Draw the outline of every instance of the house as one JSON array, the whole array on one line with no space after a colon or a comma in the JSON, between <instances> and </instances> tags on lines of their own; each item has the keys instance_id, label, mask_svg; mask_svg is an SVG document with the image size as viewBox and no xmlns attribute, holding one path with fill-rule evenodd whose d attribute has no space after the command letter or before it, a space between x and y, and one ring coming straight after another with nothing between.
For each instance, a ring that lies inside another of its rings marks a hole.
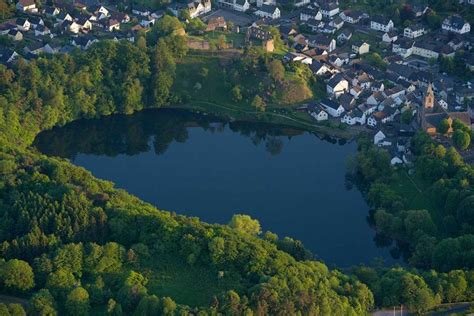
<instances>
[{"instance_id":1,"label":"house","mask_svg":"<svg viewBox=\"0 0 474 316\"><path fill-rule=\"evenodd\" d=\"M341 95L340 95L338 100L345 110L346 111L350 111L355 108L356 104L356 100L355 99L350 93L346 92Z\"/></svg>"},{"instance_id":2,"label":"house","mask_svg":"<svg viewBox=\"0 0 474 316\"><path fill-rule=\"evenodd\" d=\"M416 15L414 16L418 18L421 17L427 13L429 9L429 7L427 6L419 5L415 5L413 6L412 7L412 12Z\"/></svg>"},{"instance_id":3,"label":"house","mask_svg":"<svg viewBox=\"0 0 474 316\"><path fill-rule=\"evenodd\" d=\"M224 8L226 8L234 10L240 12L246 12L250 7L250 2L247 0L217 0L218 5Z\"/></svg>"},{"instance_id":4,"label":"house","mask_svg":"<svg viewBox=\"0 0 474 316\"><path fill-rule=\"evenodd\" d=\"M344 42L348 40L352 37L352 33L349 29L345 29L337 36L337 40L340 42Z\"/></svg>"},{"instance_id":5,"label":"house","mask_svg":"<svg viewBox=\"0 0 474 316\"><path fill-rule=\"evenodd\" d=\"M66 30L72 33L76 34L80 32L81 30L81 25L80 25L74 21L72 21L72 22L67 20L62 23L62 27Z\"/></svg>"},{"instance_id":6,"label":"house","mask_svg":"<svg viewBox=\"0 0 474 316\"><path fill-rule=\"evenodd\" d=\"M17 29L16 22L14 21L8 21L10 22L5 22L0 24L0 35L9 35L7 34L11 31L9 30L15 30Z\"/></svg>"},{"instance_id":7,"label":"house","mask_svg":"<svg viewBox=\"0 0 474 316\"><path fill-rule=\"evenodd\" d=\"M309 0L294 0L293 5L293 6L298 8L301 7L305 6L309 4L310 4L311 1Z\"/></svg>"},{"instance_id":8,"label":"house","mask_svg":"<svg viewBox=\"0 0 474 316\"><path fill-rule=\"evenodd\" d=\"M60 13L60 9L54 6L44 6L42 11L45 16L48 17L54 17Z\"/></svg>"},{"instance_id":9,"label":"house","mask_svg":"<svg viewBox=\"0 0 474 316\"><path fill-rule=\"evenodd\" d=\"M328 82L326 88L328 94L337 97L345 92L349 92L349 83L346 79L345 80L341 74L335 74Z\"/></svg>"},{"instance_id":10,"label":"house","mask_svg":"<svg viewBox=\"0 0 474 316\"><path fill-rule=\"evenodd\" d=\"M329 52L331 52L336 49L336 41L333 39L323 35L319 34L320 35L310 36L308 38L308 45L311 47L319 48L327 50Z\"/></svg>"},{"instance_id":11,"label":"house","mask_svg":"<svg viewBox=\"0 0 474 316\"><path fill-rule=\"evenodd\" d=\"M40 25L35 30L35 36L44 36L52 34L48 27Z\"/></svg>"},{"instance_id":12,"label":"house","mask_svg":"<svg viewBox=\"0 0 474 316\"><path fill-rule=\"evenodd\" d=\"M398 37L397 33L392 30L388 32L385 32L382 37L382 41L387 43L391 43L395 42L398 38Z\"/></svg>"},{"instance_id":13,"label":"house","mask_svg":"<svg viewBox=\"0 0 474 316\"><path fill-rule=\"evenodd\" d=\"M387 19L385 16L381 15L376 15L371 19L370 28L377 31L387 32L391 31L394 27L394 23L391 19Z\"/></svg>"},{"instance_id":14,"label":"house","mask_svg":"<svg viewBox=\"0 0 474 316\"><path fill-rule=\"evenodd\" d=\"M412 55L413 51L414 41L400 38L394 42L392 46L392 50L393 52L398 54L404 58L406 58Z\"/></svg>"},{"instance_id":15,"label":"house","mask_svg":"<svg viewBox=\"0 0 474 316\"><path fill-rule=\"evenodd\" d=\"M140 26L142 26L144 28L150 28L154 26L156 21L156 19L155 18L151 16L146 16L148 17L144 17L140 22Z\"/></svg>"},{"instance_id":16,"label":"house","mask_svg":"<svg viewBox=\"0 0 474 316\"><path fill-rule=\"evenodd\" d=\"M381 131L379 130L374 136L374 144L376 145L381 144L382 141L386 139L386 138L385 134Z\"/></svg>"},{"instance_id":17,"label":"house","mask_svg":"<svg viewBox=\"0 0 474 316\"><path fill-rule=\"evenodd\" d=\"M84 50L89 48L93 43L98 42L98 40L92 37L88 36L80 36L72 39L72 45L80 48Z\"/></svg>"},{"instance_id":18,"label":"house","mask_svg":"<svg viewBox=\"0 0 474 316\"><path fill-rule=\"evenodd\" d=\"M368 99L367 97L366 103L369 105L373 105L377 106L382 103L385 99L385 97L383 93L381 92L374 92Z\"/></svg>"},{"instance_id":19,"label":"house","mask_svg":"<svg viewBox=\"0 0 474 316\"><path fill-rule=\"evenodd\" d=\"M369 116L371 117L368 117L367 121L367 125L370 127L375 127L377 125L377 121L373 116Z\"/></svg>"},{"instance_id":20,"label":"house","mask_svg":"<svg viewBox=\"0 0 474 316\"><path fill-rule=\"evenodd\" d=\"M313 61L309 64L309 68L310 68L314 75L319 76L325 75L327 73L331 72L331 69L324 63L320 62L317 60L311 60Z\"/></svg>"},{"instance_id":21,"label":"house","mask_svg":"<svg viewBox=\"0 0 474 316\"><path fill-rule=\"evenodd\" d=\"M352 52L361 55L365 54L369 52L370 46L367 42L359 41L357 41L352 44Z\"/></svg>"},{"instance_id":22,"label":"house","mask_svg":"<svg viewBox=\"0 0 474 316\"><path fill-rule=\"evenodd\" d=\"M374 92L383 92L385 88L384 84L381 80L380 82L374 82L371 86L371 91Z\"/></svg>"},{"instance_id":23,"label":"house","mask_svg":"<svg viewBox=\"0 0 474 316\"><path fill-rule=\"evenodd\" d=\"M442 24L442 29L448 32L453 32L459 34L465 34L470 32L470 26L469 22L465 21L460 15L451 15L444 20Z\"/></svg>"},{"instance_id":24,"label":"house","mask_svg":"<svg viewBox=\"0 0 474 316\"><path fill-rule=\"evenodd\" d=\"M328 120L328 114L321 106L317 106L310 110L309 109L309 114L319 122L319 121L323 121Z\"/></svg>"},{"instance_id":25,"label":"house","mask_svg":"<svg viewBox=\"0 0 474 316\"><path fill-rule=\"evenodd\" d=\"M284 60L290 62L299 62L304 64L308 64L308 65L312 64L313 59L301 53L292 52L288 52L284 57Z\"/></svg>"},{"instance_id":26,"label":"house","mask_svg":"<svg viewBox=\"0 0 474 316\"><path fill-rule=\"evenodd\" d=\"M191 18L195 18L211 11L212 7L212 5L211 0L195 0L188 3L187 6L188 11Z\"/></svg>"},{"instance_id":27,"label":"house","mask_svg":"<svg viewBox=\"0 0 474 316\"><path fill-rule=\"evenodd\" d=\"M36 8L36 4L34 0L19 0L16 5L17 10L21 11L22 12L36 12L39 10Z\"/></svg>"},{"instance_id":28,"label":"house","mask_svg":"<svg viewBox=\"0 0 474 316\"><path fill-rule=\"evenodd\" d=\"M271 33L267 30L263 28L256 26L250 26L247 30L246 36L247 40L252 39L257 39L261 41L267 41L273 39L273 37Z\"/></svg>"},{"instance_id":29,"label":"house","mask_svg":"<svg viewBox=\"0 0 474 316\"><path fill-rule=\"evenodd\" d=\"M22 18L17 18L16 21L16 26L18 30L23 31L28 31L31 27L31 25L28 19Z\"/></svg>"},{"instance_id":30,"label":"house","mask_svg":"<svg viewBox=\"0 0 474 316\"><path fill-rule=\"evenodd\" d=\"M114 11L110 13L110 18L115 20L121 23L126 23L130 22L130 17L127 13L115 11Z\"/></svg>"},{"instance_id":31,"label":"house","mask_svg":"<svg viewBox=\"0 0 474 316\"><path fill-rule=\"evenodd\" d=\"M413 39L421 36L425 33L425 29L423 25L419 24L415 24L409 26L404 29L404 37L405 37Z\"/></svg>"},{"instance_id":32,"label":"house","mask_svg":"<svg viewBox=\"0 0 474 316\"><path fill-rule=\"evenodd\" d=\"M51 54L56 52L49 44L45 44L41 42L35 42L29 45L24 48L25 53L34 55L38 55L42 53L46 53Z\"/></svg>"},{"instance_id":33,"label":"house","mask_svg":"<svg viewBox=\"0 0 474 316\"><path fill-rule=\"evenodd\" d=\"M353 10L343 10L345 11L341 12L339 16L340 16L343 21L351 24L355 24L359 22L362 18L363 14L359 11Z\"/></svg>"},{"instance_id":34,"label":"house","mask_svg":"<svg viewBox=\"0 0 474 316\"><path fill-rule=\"evenodd\" d=\"M328 99L325 99L320 102L320 106L330 115L333 117L338 117L344 112L344 108L338 103Z\"/></svg>"},{"instance_id":35,"label":"house","mask_svg":"<svg viewBox=\"0 0 474 316\"><path fill-rule=\"evenodd\" d=\"M324 26L319 29L320 32L326 34L334 34L337 30L336 28L328 24L324 24Z\"/></svg>"},{"instance_id":36,"label":"house","mask_svg":"<svg viewBox=\"0 0 474 316\"><path fill-rule=\"evenodd\" d=\"M333 27L337 30L339 30L344 25L344 21L339 17L336 17L328 23L328 25Z\"/></svg>"},{"instance_id":37,"label":"house","mask_svg":"<svg viewBox=\"0 0 474 316\"><path fill-rule=\"evenodd\" d=\"M260 7L265 4L268 5L276 6L276 0L257 0L256 3L257 7Z\"/></svg>"},{"instance_id":38,"label":"house","mask_svg":"<svg viewBox=\"0 0 474 316\"><path fill-rule=\"evenodd\" d=\"M73 19L72 17L69 13L65 12L60 12L56 17L56 21L57 21L61 23L65 21L71 21L72 23Z\"/></svg>"},{"instance_id":39,"label":"house","mask_svg":"<svg viewBox=\"0 0 474 316\"><path fill-rule=\"evenodd\" d=\"M120 28L120 22L112 18L107 21L107 30L110 32L114 31L118 31Z\"/></svg>"},{"instance_id":40,"label":"house","mask_svg":"<svg viewBox=\"0 0 474 316\"><path fill-rule=\"evenodd\" d=\"M322 16L321 12L317 9L313 8L304 8L300 13L300 21L302 21L304 22L312 19L317 21L321 21L322 20Z\"/></svg>"},{"instance_id":41,"label":"house","mask_svg":"<svg viewBox=\"0 0 474 316\"><path fill-rule=\"evenodd\" d=\"M331 55L329 58L329 63L337 67L341 67L344 65L349 63L349 58L344 56L341 54L337 55Z\"/></svg>"},{"instance_id":42,"label":"house","mask_svg":"<svg viewBox=\"0 0 474 316\"><path fill-rule=\"evenodd\" d=\"M145 17L150 15L151 14L151 10L149 8L140 6L134 6L132 9L132 13L139 16Z\"/></svg>"},{"instance_id":43,"label":"house","mask_svg":"<svg viewBox=\"0 0 474 316\"><path fill-rule=\"evenodd\" d=\"M5 47L0 47L0 63L5 64L13 62L14 60L18 58L19 54L15 52L15 51Z\"/></svg>"},{"instance_id":44,"label":"house","mask_svg":"<svg viewBox=\"0 0 474 316\"><path fill-rule=\"evenodd\" d=\"M12 39L14 41L19 41L23 40L23 35L19 30L15 30L13 29L8 32L8 37Z\"/></svg>"},{"instance_id":45,"label":"house","mask_svg":"<svg viewBox=\"0 0 474 316\"><path fill-rule=\"evenodd\" d=\"M337 2L325 2L321 4L320 9L323 16L323 17L330 18L331 18L339 13L339 6Z\"/></svg>"},{"instance_id":46,"label":"house","mask_svg":"<svg viewBox=\"0 0 474 316\"><path fill-rule=\"evenodd\" d=\"M366 123L366 115L356 108L344 114L343 119L342 117L341 122L350 125L354 125L358 123L358 124L363 125Z\"/></svg>"},{"instance_id":47,"label":"house","mask_svg":"<svg viewBox=\"0 0 474 316\"><path fill-rule=\"evenodd\" d=\"M92 29L92 24L90 20L90 16L82 15L76 19L76 23L79 25L81 30L83 31L87 31Z\"/></svg>"},{"instance_id":48,"label":"house","mask_svg":"<svg viewBox=\"0 0 474 316\"><path fill-rule=\"evenodd\" d=\"M95 20L101 20L106 18L109 17L110 13L110 11L105 7L101 5L96 5L89 8L88 11L92 13Z\"/></svg>"},{"instance_id":49,"label":"house","mask_svg":"<svg viewBox=\"0 0 474 316\"><path fill-rule=\"evenodd\" d=\"M276 19L280 18L280 12L279 8L273 5L269 5L263 4L254 14L258 16L263 18Z\"/></svg>"},{"instance_id":50,"label":"house","mask_svg":"<svg viewBox=\"0 0 474 316\"><path fill-rule=\"evenodd\" d=\"M416 41L413 46L412 53L412 54L420 56L426 58L430 59L431 58L436 59L440 56L439 52L441 48L442 44L425 41Z\"/></svg>"},{"instance_id":51,"label":"house","mask_svg":"<svg viewBox=\"0 0 474 316\"><path fill-rule=\"evenodd\" d=\"M34 16L30 16L28 20L30 23L30 27L34 29L35 29L39 26L44 26L44 22L42 18L40 17Z\"/></svg>"}]
</instances>

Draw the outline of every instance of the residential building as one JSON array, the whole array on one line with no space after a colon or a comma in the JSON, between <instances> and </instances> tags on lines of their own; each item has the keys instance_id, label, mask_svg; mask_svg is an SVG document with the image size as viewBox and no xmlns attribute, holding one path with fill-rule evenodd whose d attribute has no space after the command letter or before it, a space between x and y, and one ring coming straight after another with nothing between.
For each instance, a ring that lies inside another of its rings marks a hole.
<instances>
[{"instance_id":1,"label":"residential building","mask_svg":"<svg viewBox=\"0 0 474 316\"><path fill-rule=\"evenodd\" d=\"M320 106L330 115L333 117L340 117L340 115L344 112L344 108L338 103L328 99L325 99L320 102Z\"/></svg>"},{"instance_id":2,"label":"residential building","mask_svg":"<svg viewBox=\"0 0 474 316\"><path fill-rule=\"evenodd\" d=\"M344 93L345 92L349 92L349 82L340 74L336 74L328 81L327 86L327 93L336 97L337 97Z\"/></svg>"},{"instance_id":3,"label":"residential building","mask_svg":"<svg viewBox=\"0 0 474 316\"><path fill-rule=\"evenodd\" d=\"M280 18L280 12L279 8L273 5L269 5L263 4L254 14L258 16L263 18L276 19Z\"/></svg>"},{"instance_id":4,"label":"residential building","mask_svg":"<svg viewBox=\"0 0 474 316\"><path fill-rule=\"evenodd\" d=\"M367 42L359 41L357 41L352 44L352 52L357 53L355 54L361 55L365 54L369 52L370 46Z\"/></svg>"},{"instance_id":5,"label":"residential building","mask_svg":"<svg viewBox=\"0 0 474 316\"><path fill-rule=\"evenodd\" d=\"M425 33L425 29L423 25L419 24L415 24L409 26L404 29L404 37L405 37L413 39L421 36Z\"/></svg>"},{"instance_id":6,"label":"residential building","mask_svg":"<svg viewBox=\"0 0 474 316\"><path fill-rule=\"evenodd\" d=\"M465 34L470 32L470 26L469 22L465 21L460 15L453 15L448 17L443 21L442 25L442 29L449 32L453 32L459 34Z\"/></svg>"},{"instance_id":7,"label":"residential building","mask_svg":"<svg viewBox=\"0 0 474 316\"><path fill-rule=\"evenodd\" d=\"M19 0L16 5L16 7L19 11L26 12L36 12L39 10L36 8L36 4L34 0Z\"/></svg>"},{"instance_id":8,"label":"residential building","mask_svg":"<svg viewBox=\"0 0 474 316\"><path fill-rule=\"evenodd\" d=\"M378 31L387 32L391 31L394 27L394 24L392 20L385 17L386 16L379 15L375 15L377 16L372 17L370 25L371 29Z\"/></svg>"},{"instance_id":9,"label":"residential building","mask_svg":"<svg viewBox=\"0 0 474 316\"><path fill-rule=\"evenodd\" d=\"M327 18L331 18L339 13L339 5L336 3L338 2L323 2L320 7L322 15Z\"/></svg>"},{"instance_id":10,"label":"residential building","mask_svg":"<svg viewBox=\"0 0 474 316\"><path fill-rule=\"evenodd\" d=\"M246 12L250 7L250 2L247 0L217 0L218 4L222 7L231 9L240 12Z\"/></svg>"}]
</instances>

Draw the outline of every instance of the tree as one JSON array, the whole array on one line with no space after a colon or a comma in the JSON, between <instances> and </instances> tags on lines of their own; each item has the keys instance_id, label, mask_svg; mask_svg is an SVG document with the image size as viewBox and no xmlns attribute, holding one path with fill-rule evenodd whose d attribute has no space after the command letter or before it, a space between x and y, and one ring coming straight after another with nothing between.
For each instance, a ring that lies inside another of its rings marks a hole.
<instances>
[{"instance_id":1,"label":"tree","mask_svg":"<svg viewBox=\"0 0 474 316\"><path fill-rule=\"evenodd\" d=\"M241 232L253 235L257 235L261 233L261 229L260 224L257 220L253 219L249 216L248 215L236 214L235 216L234 214L229 224L229 226L234 229Z\"/></svg>"},{"instance_id":2,"label":"tree","mask_svg":"<svg viewBox=\"0 0 474 316\"><path fill-rule=\"evenodd\" d=\"M11 15L11 9L7 2L4 0L0 0L0 15L2 19L3 20Z\"/></svg>"},{"instance_id":3,"label":"tree","mask_svg":"<svg viewBox=\"0 0 474 316\"><path fill-rule=\"evenodd\" d=\"M226 48L226 39L225 35L221 34L222 35L219 35L217 40L218 46L219 49L223 49Z\"/></svg>"},{"instance_id":4,"label":"tree","mask_svg":"<svg viewBox=\"0 0 474 316\"><path fill-rule=\"evenodd\" d=\"M273 60L267 64L267 68L269 72L272 79L277 82L282 82L284 78L285 70L285 69L281 61L275 59Z\"/></svg>"},{"instance_id":5,"label":"tree","mask_svg":"<svg viewBox=\"0 0 474 316\"><path fill-rule=\"evenodd\" d=\"M0 267L0 278L6 287L13 290L26 291L34 287L34 275L33 271L31 267L27 262L21 260L13 259L5 263Z\"/></svg>"},{"instance_id":6,"label":"tree","mask_svg":"<svg viewBox=\"0 0 474 316\"><path fill-rule=\"evenodd\" d=\"M161 301L162 315L169 316L174 315L174 313L177 307L176 303L169 297L164 297Z\"/></svg>"},{"instance_id":7,"label":"tree","mask_svg":"<svg viewBox=\"0 0 474 316\"><path fill-rule=\"evenodd\" d=\"M77 287L68 294L67 299L65 305L67 312L71 315L88 315L90 310L89 295L85 289L81 287Z\"/></svg>"},{"instance_id":8,"label":"tree","mask_svg":"<svg viewBox=\"0 0 474 316\"><path fill-rule=\"evenodd\" d=\"M449 121L447 119L443 119L440 123L438 127L438 132L441 134L446 134L448 131L450 127Z\"/></svg>"},{"instance_id":9,"label":"tree","mask_svg":"<svg viewBox=\"0 0 474 316\"><path fill-rule=\"evenodd\" d=\"M30 307L32 314L40 316L53 316L57 315L54 298L47 289L43 289L33 295L30 301L31 304Z\"/></svg>"},{"instance_id":10,"label":"tree","mask_svg":"<svg viewBox=\"0 0 474 316\"><path fill-rule=\"evenodd\" d=\"M232 92L232 96L234 101L237 102L239 102L243 99L241 89L239 85L237 85L233 87Z\"/></svg>"},{"instance_id":11,"label":"tree","mask_svg":"<svg viewBox=\"0 0 474 316\"><path fill-rule=\"evenodd\" d=\"M401 122L405 124L410 124L413 119L413 111L410 109L406 109L401 115Z\"/></svg>"},{"instance_id":12,"label":"tree","mask_svg":"<svg viewBox=\"0 0 474 316\"><path fill-rule=\"evenodd\" d=\"M465 150L468 148L469 148L471 141L470 134L467 132L458 129L454 132L453 137L454 144L461 150Z\"/></svg>"},{"instance_id":13,"label":"tree","mask_svg":"<svg viewBox=\"0 0 474 316\"><path fill-rule=\"evenodd\" d=\"M252 102L252 106L256 108L256 110L263 112L265 111L266 105L264 101L260 96L256 95L253 100Z\"/></svg>"}]
</instances>

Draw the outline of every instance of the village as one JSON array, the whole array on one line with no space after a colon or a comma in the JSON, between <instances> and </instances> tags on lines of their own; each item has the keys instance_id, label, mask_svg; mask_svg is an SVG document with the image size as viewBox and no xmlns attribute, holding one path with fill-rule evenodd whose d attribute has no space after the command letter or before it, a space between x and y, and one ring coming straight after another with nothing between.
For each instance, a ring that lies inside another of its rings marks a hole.
<instances>
[{"instance_id":1,"label":"village","mask_svg":"<svg viewBox=\"0 0 474 316\"><path fill-rule=\"evenodd\" d=\"M21 57L29 61L43 54L68 53L76 49L87 50L93 43L103 40L126 40L134 42L138 33L150 31L157 21L167 14L178 17L186 23L195 18L205 22L206 28L188 41L188 46L193 49L211 49L208 41L201 41L203 32L224 31L235 35L235 41L219 48L242 48L247 42L258 43L267 53L277 53L276 40L268 27L277 27L283 47L279 52L284 63L304 63L326 87L326 96L320 96L313 102L297 105L297 109L305 112L317 123L331 122L337 125L360 126L374 134L374 144L388 148L392 156L392 164L410 163L409 140L420 128L436 137L441 121L449 121L448 135L452 130L451 124L456 120L470 127L474 119L473 99L474 95L474 55L473 51L474 36L469 22L457 14L446 15L435 30L427 24L426 16L433 13L427 5L415 4L406 9L404 23L398 25L390 18L340 6L339 2L328 0L297 0L293 3L282 6L274 0L218 0L214 3L209 0L195 0L188 3L173 3L159 10L136 5L120 7L92 0L68 2L57 0L41 6L33 0L17 0L14 16L0 24L0 34L4 39L0 48L0 62L8 66ZM464 64L466 72L459 76L448 72L442 64L442 60ZM472 9L473 2L469 0L458 5Z\"/></svg>"}]
</instances>

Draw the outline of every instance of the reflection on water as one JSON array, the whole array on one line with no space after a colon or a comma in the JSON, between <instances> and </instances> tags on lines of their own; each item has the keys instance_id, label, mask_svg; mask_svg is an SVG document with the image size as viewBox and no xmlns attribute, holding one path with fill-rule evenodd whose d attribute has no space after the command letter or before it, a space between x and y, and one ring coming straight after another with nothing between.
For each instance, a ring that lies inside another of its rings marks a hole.
<instances>
[{"instance_id":1,"label":"reflection on water","mask_svg":"<svg viewBox=\"0 0 474 316\"><path fill-rule=\"evenodd\" d=\"M41 133L35 141L35 146L45 154L70 158L78 165L85 167L98 177L114 181L116 185L161 208L188 215L197 216L208 222L226 223L234 213L246 213L259 220L264 228L282 236L289 236L302 240L306 247L328 263L344 267L360 263L371 263L375 257L382 257L388 262L392 261L388 248L378 248L376 243L387 246L388 241L378 236L371 230L367 221L368 207L359 192L345 185L346 158L355 152L356 144L330 138L320 139L312 134L298 130L263 124L239 122L225 122L214 117L173 110L155 110L142 112L131 116L114 116L97 120L76 121L66 126Z\"/></svg>"}]
</instances>

